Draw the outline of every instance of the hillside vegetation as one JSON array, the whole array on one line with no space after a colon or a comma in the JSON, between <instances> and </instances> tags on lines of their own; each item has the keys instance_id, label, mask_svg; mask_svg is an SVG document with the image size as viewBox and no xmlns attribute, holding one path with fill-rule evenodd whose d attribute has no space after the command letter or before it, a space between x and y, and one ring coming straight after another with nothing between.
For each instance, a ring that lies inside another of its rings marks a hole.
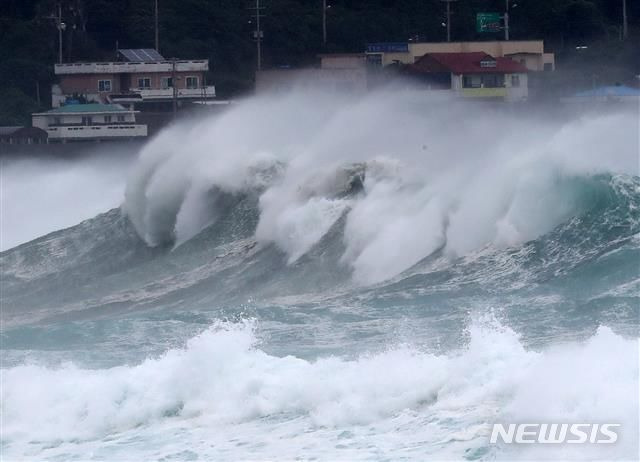
<instances>
[{"instance_id":1,"label":"hillside vegetation","mask_svg":"<svg viewBox=\"0 0 640 462\"><path fill-rule=\"evenodd\" d=\"M52 64L57 61L58 37L54 15L60 2L66 29L63 35L64 61L114 59L116 48L154 47L154 0L3 0L0 12L0 125L28 123L30 112L47 108L50 100L50 85L55 80ZM439 0L328 0L327 21L328 40L325 47L322 43L322 0L261 0L264 32L263 67L307 65L314 62L317 52L363 51L366 42L420 40L440 41L445 39L445 5ZM565 63L567 70L585 68L587 72L573 72L585 82L593 80L596 74L599 82L631 79L640 72L640 0L627 0L629 35L626 41L621 41L622 0L511 0L511 39L544 39L548 50L556 52L559 68ZM251 90L256 57L251 8L256 3L249 0L160 0L160 51L165 57L209 58L211 66L209 81L215 84L221 97L227 97ZM503 35L479 34L475 32L475 13L480 12L503 12L505 0L458 0L452 4L452 40L489 40ZM577 45L589 45L588 50L576 51Z\"/></svg>"}]
</instances>

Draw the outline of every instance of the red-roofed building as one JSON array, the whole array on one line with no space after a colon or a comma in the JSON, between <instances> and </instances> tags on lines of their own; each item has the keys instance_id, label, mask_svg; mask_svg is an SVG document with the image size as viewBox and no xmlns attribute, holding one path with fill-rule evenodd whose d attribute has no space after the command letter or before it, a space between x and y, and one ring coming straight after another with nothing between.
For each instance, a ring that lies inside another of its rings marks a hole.
<instances>
[{"instance_id":1,"label":"red-roofed building","mask_svg":"<svg viewBox=\"0 0 640 462\"><path fill-rule=\"evenodd\" d=\"M415 63L407 66L407 73L433 89L452 90L456 95L464 97L501 99L507 101L525 101L528 96L527 68L521 63L502 57L495 58L485 52L470 52L468 53L429 53L417 59Z\"/></svg>"}]
</instances>

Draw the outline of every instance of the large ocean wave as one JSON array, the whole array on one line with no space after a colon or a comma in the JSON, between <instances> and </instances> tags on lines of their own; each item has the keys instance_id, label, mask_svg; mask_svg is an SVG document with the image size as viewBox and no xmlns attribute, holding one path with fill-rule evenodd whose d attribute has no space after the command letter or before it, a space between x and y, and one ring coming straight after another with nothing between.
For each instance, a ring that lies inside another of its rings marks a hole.
<instances>
[{"instance_id":1,"label":"large ocean wave","mask_svg":"<svg viewBox=\"0 0 640 462\"><path fill-rule=\"evenodd\" d=\"M397 275L439 249L456 257L490 245L505 247L533 240L592 206L588 189L595 174L637 174L637 120L629 113L589 117L563 124L545 122L533 117L514 118L469 107L447 108L427 100L420 105L416 93L396 94L381 93L355 103L301 95L247 102L215 121L205 121L188 128L180 126L163 133L145 148L128 185L124 209L139 233L149 245L182 244L215 221L225 197L253 192L259 196L260 216L255 235L259 242L277 244L292 264L319 242L341 216L346 215L344 262L352 268L354 280L364 284L380 282Z\"/></svg>"},{"instance_id":2,"label":"large ocean wave","mask_svg":"<svg viewBox=\"0 0 640 462\"><path fill-rule=\"evenodd\" d=\"M128 179L123 206L0 253L2 455L11 459L53 460L318 459L446 460L633 459L638 453L640 195L637 112L615 112L555 118L435 101L413 91L398 91L343 102L327 95L294 95L249 99L219 116L172 126L145 145ZM501 446L487 443L493 422L619 422L622 434L616 445Z\"/></svg>"}]
</instances>

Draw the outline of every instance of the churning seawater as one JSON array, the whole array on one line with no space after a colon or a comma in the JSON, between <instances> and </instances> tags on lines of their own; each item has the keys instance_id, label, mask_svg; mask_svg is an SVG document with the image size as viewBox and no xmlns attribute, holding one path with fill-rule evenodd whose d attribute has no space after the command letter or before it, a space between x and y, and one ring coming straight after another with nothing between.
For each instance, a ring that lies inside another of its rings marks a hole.
<instances>
[{"instance_id":1,"label":"churning seawater","mask_svg":"<svg viewBox=\"0 0 640 462\"><path fill-rule=\"evenodd\" d=\"M128 176L122 206L1 253L1 452L3 460L565 460L637 460L639 404L640 178L638 170L638 111L630 110L554 118L435 100L413 91L399 90L346 100L329 95L284 95L246 100L219 116L170 127L144 146ZM608 422L621 424L618 441L612 445L490 445L491 424L498 422ZM59 214L76 206L71 200L39 213ZM49 181L31 195L48 194ZM78 190L78 203L88 197Z\"/></svg>"}]
</instances>

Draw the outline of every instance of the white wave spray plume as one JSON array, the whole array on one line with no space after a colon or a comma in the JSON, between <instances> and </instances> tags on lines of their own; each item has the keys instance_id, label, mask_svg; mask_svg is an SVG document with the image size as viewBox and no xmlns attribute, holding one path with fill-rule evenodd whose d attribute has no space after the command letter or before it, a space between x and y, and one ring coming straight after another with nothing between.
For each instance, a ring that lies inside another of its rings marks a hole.
<instances>
[{"instance_id":1,"label":"white wave spray plume","mask_svg":"<svg viewBox=\"0 0 640 462\"><path fill-rule=\"evenodd\" d=\"M352 268L354 281L367 285L392 278L439 249L452 256L464 255L487 246L510 246L535 238L585 208L576 187L598 174L638 174L638 119L635 111L550 120L518 110L496 110L430 97L416 90L398 89L373 93L358 99L320 93L273 95L246 100L223 115L169 128L146 146L127 186L125 209L142 238L150 245L185 242L216 220L216 198L224 194L259 194L260 218L256 233L258 242L277 244L291 264L312 248L342 215L346 215L343 262ZM354 176L363 178L361 187L352 189Z\"/></svg>"},{"instance_id":2,"label":"white wave spray plume","mask_svg":"<svg viewBox=\"0 0 640 462\"><path fill-rule=\"evenodd\" d=\"M108 147L90 146L72 156L58 156L59 149L49 153L44 145L36 155L7 156L2 158L0 172L0 252L51 232L71 226L105 211L121 205L128 170L135 159L134 146L116 145Z\"/></svg>"}]
</instances>

